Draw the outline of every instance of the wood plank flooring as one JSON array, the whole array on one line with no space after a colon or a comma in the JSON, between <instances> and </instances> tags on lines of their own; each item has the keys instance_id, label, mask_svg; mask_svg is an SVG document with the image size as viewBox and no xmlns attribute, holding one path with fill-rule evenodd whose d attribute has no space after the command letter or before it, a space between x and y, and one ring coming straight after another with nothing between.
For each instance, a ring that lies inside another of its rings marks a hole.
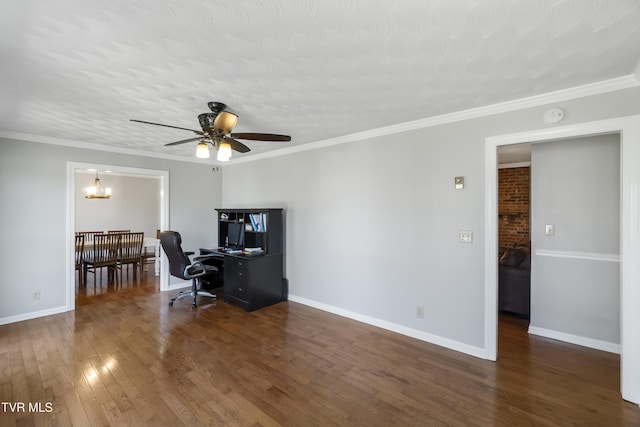
<instances>
[{"instance_id":1,"label":"wood plank flooring","mask_svg":"<svg viewBox=\"0 0 640 427\"><path fill-rule=\"evenodd\" d=\"M449 425L472 426L640 426L640 408L620 399L619 356L528 335L523 321L504 317L499 328L499 361L495 364L288 301L250 314L235 306L203 297L195 311L185 299L168 308L167 301L175 292L159 294L157 279L146 273L142 281L129 281L121 285L90 283L80 291L74 312L0 326L0 401L25 404L25 411L11 410L5 403L0 414L0 425L130 426L428 426ZM39 404L40 412L29 411L29 404Z\"/></svg>"}]
</instances>

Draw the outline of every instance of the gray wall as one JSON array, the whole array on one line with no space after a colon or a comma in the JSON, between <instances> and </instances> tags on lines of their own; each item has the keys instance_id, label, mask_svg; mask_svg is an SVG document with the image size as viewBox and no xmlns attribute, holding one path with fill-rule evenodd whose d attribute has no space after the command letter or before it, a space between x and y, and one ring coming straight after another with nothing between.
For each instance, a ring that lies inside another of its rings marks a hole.
<instances>
[{"instance_id":1,"label":"gray wall","mask_svg":"<svg viewBox=\"0 0 640 427\"><path fill-rule=\"evenodd\" d=\"M84 189L92 184L96 174L76 172L75 217L75 231L103 231L128 229L135 232L144 232L146 237L156 237L156 231L160 226L160 181L159 177L129 176L104 173L100 172L101 185L112 188L113 194L110 199L86 199Z\"/></svg>"},{"instance_id":2,"label":"gray wall","mask_svg":"<svg viewBox=\"0 0 640 427\"><path fill-rule=\"evenodd\" d=\"M186 247L210 246L216 239L214 212L215 207L282 207L286 209L286 271L292 295L395 325L473 347L483 347L484 299L484 149L485 137L546 127L541 118L548 105L314 150L223 167L221 188L219 173L214 174L209 166L111 153L0 139L0 221L4 237L1 243L0 319L64 305L65 276L66 162L71 161L168 170L170 174L170 227L182 232ZM640 113L640 87L561 103L567 114L563 125ZM459 229L473 229L474 244L457 243ZM453 177L465 176L465 190L454 191ZM24 256L36 250L48 252L34 264L32 258ZM42 287L42 301L31 302L31 294L36 287ZM425 319L415 318L415 305L424 305Z\"/></svg>"},{"instance_id":3,"label":"gray wall","mask_svg":"<svg viewBox=\"0 0 640 427\"><path fill-rule=\"evenodd\" d=\"M536 144L532 144L531 190L532 222L532 276L531 327L612 343L620 343L620 289L619 262L605 260L619 254L620 238L620 147L618 135L605 135L595 137ZM544 235L547 223L555 226L554 236Z\"/></svg>"},{"instance_id":4,"label":"gray wall","mask_svg":"<svg viewBox=\"0 0 640 427\"><path fill-rule=\"evenodd\" d=\"M318 306L386 324L414 335L446 340L450 344L482 348L484 344L484 215L485 210L484 147L486 137L543 128L542 117L549 105L369 139L247 163L232 164L224 168L223 203L226 207L283 207L286 211L286 271L291 295L311 301ZM566 101L560 105L567 113L563 125L640 113L640 88ZM474 244L457 243L460 229L474 230ZM454 176L465 176L465 190L454 190ZM424 306L424 319L415 318L416 305Z\"/></svg>"},{"instance_id":5,"label":"gray wall","mask_svg":"<svg viewBox=\"0 0 640 427\"><path fill-rule=\"evenodd\" d=\"M67 201L67 161L169 171L169 203L170 227L182 233L184 246L190 248L207 247L218 240L214 209L220 206L221 194L221 173L214 173L211 166L187 162L183 162L5 139L0 138L0 222L3 237L0 241L0 322L35 313L56 309L65 305L66 275L65 257L67 240L72 237L66 235ZM32 293L37 290L41 291L41 301L32 301Z\"/></svg>"}]
</instances>

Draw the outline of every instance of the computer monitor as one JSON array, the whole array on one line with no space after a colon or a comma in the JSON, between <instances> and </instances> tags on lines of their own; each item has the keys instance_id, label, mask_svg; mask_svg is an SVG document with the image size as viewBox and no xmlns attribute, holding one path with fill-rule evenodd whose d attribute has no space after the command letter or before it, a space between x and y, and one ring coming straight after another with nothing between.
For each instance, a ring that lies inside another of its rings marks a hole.
<instances>
[{"instance_id":1,"label":"computer monitor","mask_svg":"<svg viewBox=\"0 0 640 427\"><path fill-rule=\"evenodd\" d=\"M228 224L227 241L227 246L231 248L242 248L244 244L244 224L239 222L231 222Z\"/></svg>"}]
</instances>

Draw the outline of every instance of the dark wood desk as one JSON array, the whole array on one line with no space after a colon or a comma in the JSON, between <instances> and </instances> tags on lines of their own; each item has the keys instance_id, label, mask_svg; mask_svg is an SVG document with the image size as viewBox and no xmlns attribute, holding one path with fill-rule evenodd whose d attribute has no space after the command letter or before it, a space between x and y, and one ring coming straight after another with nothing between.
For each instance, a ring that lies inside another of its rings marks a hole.
<instances>
[{"instance_id":1,"label":"dark wood desk","mask_svg":"<svg viewBox=\"0 0 640 427\"><path fill-rule=\"evenodd\" d=\"M238 305L247 311L252 311L287 300L288 294L286 282L283 278L283 260L281 254L253 254L249 255L224 253L216 249L206 249L200 248L200 255L215 254L223 257L223 301Z\"/></svg>"}]
</instances>

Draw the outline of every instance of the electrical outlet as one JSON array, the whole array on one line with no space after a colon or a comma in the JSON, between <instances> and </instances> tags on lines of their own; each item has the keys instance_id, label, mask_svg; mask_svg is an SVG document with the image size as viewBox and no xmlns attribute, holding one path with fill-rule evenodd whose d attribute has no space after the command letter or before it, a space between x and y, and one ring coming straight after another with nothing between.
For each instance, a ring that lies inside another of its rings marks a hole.
<instances>
[{"instance_id":1,"label":"electrical outlet","mask_svg":"<svg viewBox=\"0 0 640 427\"><path fill-rule=\"evenodd\" d=\"M32 296L32 300L35 301L39 301L40 299L41 292L39 291L34 291Z\"/></svg>"},{"instance_id":2,"label":"electrical outlet","mask_svg":"<svg viewBox=\"0 0 640 427\"><path fill-rule=\"evenodd\" d=\"M424 318L424 307L420 305L417 305L416 308L416 317L421 319Z\"/></svg>"},{"instance_id":3,"label":"electrical outlet","mask_svg":"<svg viewBox=\"0 0 640 427\"><path fill-rule=\"evenodd\" d=\"M473 241L473 231L471 230L459 230L459 242L464 243L472 243Z\"/></svg>"}]
</instances>

